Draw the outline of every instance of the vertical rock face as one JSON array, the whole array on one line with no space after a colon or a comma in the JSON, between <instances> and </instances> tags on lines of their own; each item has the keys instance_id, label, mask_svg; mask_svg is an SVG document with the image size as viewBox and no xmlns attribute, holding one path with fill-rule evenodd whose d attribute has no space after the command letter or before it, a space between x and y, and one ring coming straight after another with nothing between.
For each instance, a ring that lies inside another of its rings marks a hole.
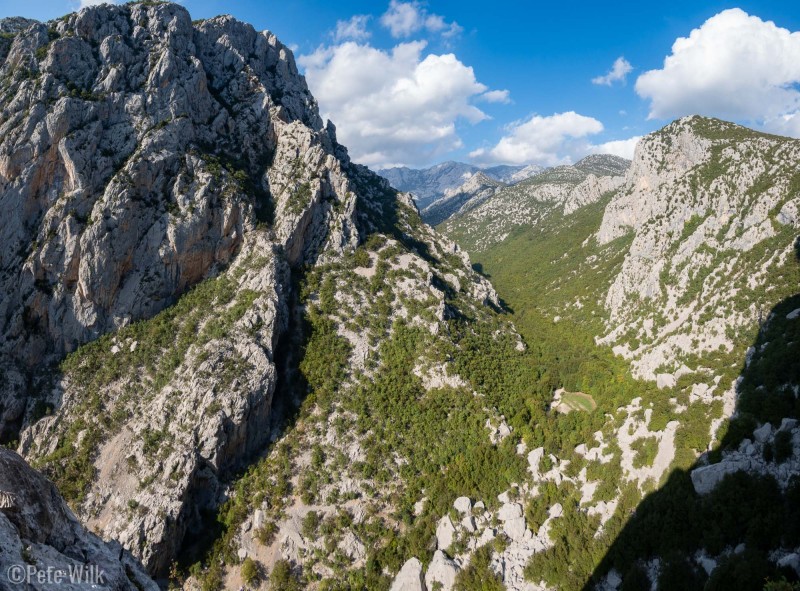
<instances>
[{"instance_id":1,"label":"vertical rock face","mask_svg":"<svg viewBox=\"0 0 800 591\"><path fill-rule=\"evenodd\" d=\"M759 133L729 123L695 116L682 119L642 139L624 182L606 208L596 238L601 246L626 234L633 239L618 274L612 280L604 303L611 319L602 342L620 346L617 350L633 361L635 375L669 384L680 375L687 356L732 350L738 332L759 321L759 310L768 309L773 297L768 291L792 293L789 276L781 271L794 258L793 245L798 229L797 165L800 160L800 144L795 140Z\"/></svg>"},{"instance_id":2,"label":"vertical rock face","mask_svg":"<svg viewBox=\"0 0 800 591\"><path fill-rule=\"evenodd\" d=\"M186 9L169 2L91 7L49 23L3 21L2 28L16 33L1 57L0 75L6 88L0 103L0 242L0 439L19 439L21 453L54 480L84 522L100 534L117 539L154 573L165 573L189 533L203 532L202 512L216 507L224 493L221 481L269 442L271 404L278 380L279 341L288 329L292 271L339 256L359 243L365 212L380 217L399 206L384 181L350 162L330 123L325 125L290 52L272 35L225 16L193 23Z\"/></svg>"},{"instance_id":3,"label":"vertical rock face","mask_svg":"<svg viewBox=\"0 0 800 591\"><path fill-rule=\"evenodd\" d=\"M0 323L0 437L19 441L19 453L52 480L88 529L119 542L152 575L163 577L180 554L215 534L209 522L224 501L237 495L230 482L280 435L272 402L303 396L307 389L295 369L303 351L308 308L323 303L341 348L363 353L351 366L374 372L380 336L405 322L446 344L448 321L464 308L489 332L499 302L490 284L471 270L467 256L422 223L412 201L365 168L352 164L329 122L325 126L289 51L273 36L225 16L194 23L180 5L150 2L88 8L48 24L21 23L0 68L7 90L0 100L0 205L6 213L0 223ZM261 492L249 502L281 505L283 492ZM344 544L354 562L364 558L358 543ZM225 514L237 528L246 515Z\"/></svg>"},{"instance_id":4,"label":"vertical rock face","mask_svg":"<svg viewBox=\"0 0 800 591\"><path fill-rule=\"evenodd\" d=\"M67 582L71 573L75 581L71 589L86 589L97 588L92 581L87 567L96 567L96 573L102 572L102 578L95 581L105 588L129 591L155 591L159 588L145 573L137 562L116 543L106 543L84 529L78 522L53 485L34 470L16 453L0 447L0 541L0 589L23 588L43 589L53 587L39 583L37 577L31 577L31 587L24 585L20 568L46 572L49 567L56 571L65 573ZM86 578L78 584L77 578L82 569L86 569Z\"/></svg>"},{"instance_id":5,"label":"vertical rock face","mask_svg":"<svg viewBox=\"0 0 800 591\"><path fill-rule=\"evenodd\" d=\"M0 386L0 436L11 440L22 422L28 392L36 388L40 365L108 332L161 311L195 283L220 271L241 248L247 232L274 219L275 244L285 249L290 263L298 263L319 251L325 236L325 214L315 205L338 194L346 200L347 182L342 176L332 127L326 130L290 52L272 35L224 16L194 25L181 6L135 4L127 7L94 7L49 23L5 21L4 27L17 31L0 68L6 91L0 103L0 204L4 212L0 235L4 247L0 253L0 364L6 378ZM339 246L352 236L339 236Z\"/></svg>"},{"instance_id":6,"label":"vertical rock face","mask_svg":"<svg viewBox=\"0 0 800 591\"><path fill-rule=\"evenodd\" d=\"M447 198L443 198L421 212L430 223L440 223L442 231L451 236L465 249L472 252L483 252L504 241L517 227L540 225L554 214L568 215L587 205L597 202L620 186L630 165L630 161L611 155L591 155L572 165L558 166L541 171L534 175L508 186L479 182L481 177L477 175Z\"/></svg>"}]
</instances>

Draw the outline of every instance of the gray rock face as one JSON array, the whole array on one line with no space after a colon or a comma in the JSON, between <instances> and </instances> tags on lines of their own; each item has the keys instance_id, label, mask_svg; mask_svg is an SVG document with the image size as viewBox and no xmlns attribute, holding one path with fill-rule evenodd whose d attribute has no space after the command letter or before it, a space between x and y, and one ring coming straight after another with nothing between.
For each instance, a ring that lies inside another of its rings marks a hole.
<instances>
[{"instance_id":1,"label":"gray rock face","mask_svg":"<svg viewBox=\"0 0 800 591\"><path fill-rule=\"evenodd\" d=\"M399 167L376 171L389 181L391 185L399 190L412 193L419 208L423 209L445 194L445 192L461 185L479 170L477 166L456 162L445 162L426 169L413 169L406 167Z\"/></svg>"},{"instance_id":2,"label":"gray rock face","mask_svg":"<svg viewBox=\"0 0 800 591\"><path fill-rule=\"evenodd\" d=\"M775 431L768 422L754 431L754 441L744 439L737 450L723 452L723 459L718 463L696 468L691 472L692 483L697 494L706 494L712 491L727 475L742 471L754 474L773 476L781 488L787 487L789 483L800 471L800 430L795 419L784 419L781 428ZM791 433L792 454L782 462L766 461L764 457L764 447L773 445L778 430Z\"/></svg>"},{"instance_id":3,"label":"gray rock face","mask_svg":"<svg viewBox=\"0 0 800 591\"><path fill-rule=\"evenodd\" d=\"M324 125L290 51L272 35L225 16L195 23L178 4L137 4L91 7L46 25L34 23L16 35L0 68L9 88L0 101L0 205L6 213L0 225L0 374L0 439L20 439L20 451L55 481L91 530L118 540L153 573L164 574L188 535L202 531L202 511L215 509L224 498L224 481L269 441L272 399L276 391L278 344L287 331L292 297L290 270L336 258L359 243L363 231L388 208L406 207L383 179L349 162L346 150L337 143L333 124ZM50 377L43 370L92 340ZM492 290L476 279L476 288Z\"/></svg>"},{"instance_id":4,"label":"gray rock face","mask_svg":"<svg viewBox=\"0 0 800 591\"><path fill-rule=\"evenodd\" d=\"M731 288L741 284L758 293L774 288L767 277L793 257L793 243L797 233L797 220L792 214L800 201L791 181L800 161L800 141L766 135L721 121L694 116L683 118L641 140L625 179L606 208L596 238L601 246L627 235L632 239L619 272L613 277L604 302L610 317L601 343L620 346L619 352L631 361L635 376L668 384L658 374L678 376L684 355L704 355L717 350L731 351L735 342L729 335L758 322L758 304L741 289ZM633 343L626 342L625 334L637 337Z\"/></svg>"},{"instance_id":5,"label":"gray rock face","mask_svg":"<svg viewBox=\"0 0 800 591\"><path fill-rule=\"evenodd\" d=\"M514 165L500 165L484 168L483 171L487 176L495 180L506 184L510 184L518 182L534 176L545 170L542 166L534 164L524 166Z\"/></svg>"},{"instance_id":6,"label":"gray rock face","mask_svg":"<svg viewBox=\"0 0 800 591\"><path fill-rule=\"evenodd\" d=\"M517 165L500 165L483 168L468 164L457 162L446 162L424 169L413 169L405 167L401 167L379 170L378 173L389 181L393 187L413 194L417 205L420 209L424 209L456 190L473 176L480 173L494 181L506 184L516 183L531 177L543 171L543 167L533 164L525 166Z\"/></svg>"},{"instance_id":7,"label":"gray rock face","mask_svg":"<svg viewBox=\"0 0 800 591\"><path fill-rule=\"evenodd\" d=\"M436 582L440 585L442 591L451 591L455 583L455 580L459 570L458 566L441 550L437 550L435 553L426 573L425 582L428 589L433 589Z\"/></svg>"},{"instance_id":8,"label":"gray rock face","mask_svg":"<svg viewBox=\"0 0 800 591\"><path fill-rule=\"evenodd\" d=\"M505 187L472 187L472 191L465 190L452 196L452 200L458 207L448 213L448 217L441 227L445 233L457 239L460 245L470 251L483 251L504 240L516 228L522 226L536 226L544 222L554 214L569 215L584 206L598 201L605 195L619 188L624 181L624 175L630 163L624 159L609 155L597 155L588 157L572 165L558 166L540 171L525 179ZM436 202L425 215L440 215L443 208Z\"/></svg>"},{"instance_id":9,"label":"gray rock face","mask_svg":"<svg viewBox=\"0 0 800 591\"><path fill-rule=\"evenodd\" d=\"M395 578L389 591L426 591L426 587L423 575L422 563L416 558L412 558L405 562Z\"/></svg>"},{"instance_id":10,"label":"gray rock face","mask_svg":"<svg viewBox=\"0 0 800 591\"><path fill-rule=\"evenodd\" d=\"M34 470L18 454L0 447L0 496L4 496L4 502L0 504L0 588L51 589L54 585L41 584L34 574L30 586L23 585L18 571L20 567L27 569L32 568L35 572L46 571L49 566L55 571L65 573L66 584L58 587L77 590L97 588L93 583L98 582L106 589L138 591L157 591L158 587L147 575L135 559L115 542L107 543L84 529L71 512L52 484ZM103 577L94 581L87 575L84 580L69 581L69 574L75 578L80 569L94 566Z\"/></svg>"},{"instance_id":11,"label":"gray rock face","mask_svg":"<svg viewBox=\"0 0 800 591\"><path fill-rule=\"evenodd\" d=\"M473 175L463 184L456 188L447 190L442 198L438 199L421 211L422 219L432 226L436 226L452 216L476 207L493 195L496 190L506 185L489 177L483 172L478 172Z\"/></svg>"},{"instance_id":12,"label":"gray rock face","mask_svg":"<svg viewBox=\"0 0 800 591\"><path fill-rule=\"evenodd\" d=\"M454 540L455 534L455 529L449 516L446 515L441 518L437 525L436 533L437 547L441 550L445 550L451 546Z\"/></svg>"},{"instance_id":13,"label":"gray rock face","mask_svg":"<svg viewBox=\"0 0 800 591\"><path fill-rule=\"evenodd\" d=\"M0 254L0 356L10 381L0 386L0 435L11 439L23 420L25 405L18 393L37 386L34 369L105 333L159 312L194 284L222 269L242 247L246 233L276 214L276 241L292 264L313 258L321 245L324 214L315 205L347 189L339 174L333 129L323 127L314 103L289 51L272 35L223 16L193 25L186 9L173 4L152 6L137 4L123 7L102 6L86 9L48 25L34 24L16 35L0 70L9 87L0 105L0 203L5 211L0 236L5 247Z\"/></svg>"}]
</instances>

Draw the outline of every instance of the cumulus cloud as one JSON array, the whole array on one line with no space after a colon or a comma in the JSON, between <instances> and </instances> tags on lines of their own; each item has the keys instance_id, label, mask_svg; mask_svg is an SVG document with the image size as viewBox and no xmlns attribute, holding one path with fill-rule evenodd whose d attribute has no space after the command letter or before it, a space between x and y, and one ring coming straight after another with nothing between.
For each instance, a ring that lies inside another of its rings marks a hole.
<instances>
[{"instance_id":1,"label":"cumulus cloud","mask_svg":"<svg viewBox=\"0 0 800 591\"><path fill-rule=\"evenodd\" d=\"M771 119L765 121L763 126L766 131L776 134L793 137L800 137L800 112L795 112Z\"/></svg>"},{"instance_id":2,"label":"cumulus cloud","mask_svg":"<svg viewBox=\"0 0 800 591\"><path fill-rule=\"evenodd\" d=\"M338 42L346 40L363 41L369 38L372 34L366 29L370 16L368 15L355 15L348 20L338 20L336 24L336 28L333 34L334 40Z\"/></svg>"},{"instance_id":3,"label":"cumulus cloud","mask_svg":"<svg viewBox=\"0 0 800 591\"><path fill-rule=\"evenodd\" d=\"M615 82L619 81L624 83L627 76L633 69L632 65L622 56L621 56L615 60L609 72L605 75L596 77L592 79L592 83L598 85L605 85L610 86Z\"/></svg>"},{"instance_id":4,"label":"cumulus cloud","mask_svg":"<svg viewBox=\"0 0 800 591\"><path fill-rule=\"evenodd\" d=\"M400 43L389 52L352 41L320 49L309 55L301 56L298 61L304 69L308 84L321 106L322 115L336 123L339 140L349 148L354 160L375 167L400 164L424 165L437 156L462 146L455 124L462 120L474 124L488 117L470 102L489 89L477 81L472 68L462 63L452 54L422 56L426 45L424 41Z\"/></svg>"},{"instance_id":5,"label":"cumulus cloud","mask_svg":"<svg viewBox=\"0 0 800 591\"><path fill-rule=\"evenodd\" d=\"M506 127L506 133L492 149L477 149L469 155L477 161L488 163L498 163L521 164L535 163L547 166L569 163L579 156L590 153L591 145L585 137L603 132L603 124L596 119L570 111L547 116L535 115L524 121L513 123Z\"/></svg>"},{"instance_id":6,"label":"cumulus cloud","mask_svg":"<svg viewBox=\"0 0 800 591\"><path fill-rule=\"evenodd\" d=\"M660 119L677 117L695 113L794 130L796 136L800 126L791 115L800 110L800 93L795 86L800 80L800 32L791 32L736 8L723 11L709 19L687 37L677 38L672 47L672 53L666 57L662 68L649 71L638 77L635 89L641 97L650 101L649 117Z\"/></svg>"},{"instance_id":7,"label":"cumulus cloud","mask_svg":"<svg viewBox=\"0 0 800 591\"><path fill-rule=\"evenodd\" d=\"M491 90L484 93L478 97L478 99L485 102L494 103L498 103L507 104L511 102L509 90Z\"/></svg>"},{"instance_id":8,"label":"cumulus cloud","mask_svg":"<svg viewBox=\"0 0 800 591\"><path fill-rule=\"evenodd\" d=\"M596 154L612 154L629 160L633 158L635 148L642 136L635 136L628 139L611 141L591 146L588 153Z\"/></svg>"},{"instance_id":9,"label":"cumulus cloud","mask_svg":"<svg viewBox=\"0 0 800 591\"><path fill-rule=\"evenodd\" d=\"M430 13L418 2L404 2L397 0L391 0L388 10L381 17L380 21L390 32L393 37L398 38L408 37L423 30L433 33L439 33L446 37L452 37L464 30L455 22L447 23L442 16Z\"/></svg>"},{"instance_id":10,"label":"cumulus cloud","mask_svg":"<svg viewBox=\"0 0 800 591\"><path fill-rule=\"evenodd\" d=\"M570 111L546 116L535 115L526 120L513 123L505 128L506 133L494 147L489 149L481 148L470 153L470 157L481 164L528 164L532 163L548 166L552 166L572 163L589 154L610 154L630 159L641 136L595 144L589 140L589 136L596 135L604 130L603 124L596 119Z\"/></svg>"}]
</instances>

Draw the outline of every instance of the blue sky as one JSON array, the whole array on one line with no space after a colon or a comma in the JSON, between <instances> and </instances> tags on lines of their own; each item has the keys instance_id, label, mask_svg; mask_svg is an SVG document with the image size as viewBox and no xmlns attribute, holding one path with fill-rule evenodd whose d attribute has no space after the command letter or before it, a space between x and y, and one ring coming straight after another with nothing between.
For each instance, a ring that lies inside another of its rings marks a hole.
<instances>
[{"instance_id":1,"label":"blue sky","mask_svg":"<svg viewBox=\"0 0 800 591\"><path fill-rule=\"evenodd\" d=\"M703 2L676 0L666 3L632 2L529 2L498 0L489 3L472 1L386 2L289 0L283 2L183 0L195 19L226 13L276 33L283 42L292 47L324 114L333 120L355 159L375 167L399 164L422 166L449 159L486 163L553 164L573 160L593 151L609 151L629 156L637 137L662 126L676 117L698 112L800 137L800 91L800 23L797 1ZM79 0L0 1L0 16L20 15L41 19L53 18L79 7ZM616 76L599 83L620 57ZM692 40L673 50L673 43L692 34Z\"/></svg>"}]
</instances>

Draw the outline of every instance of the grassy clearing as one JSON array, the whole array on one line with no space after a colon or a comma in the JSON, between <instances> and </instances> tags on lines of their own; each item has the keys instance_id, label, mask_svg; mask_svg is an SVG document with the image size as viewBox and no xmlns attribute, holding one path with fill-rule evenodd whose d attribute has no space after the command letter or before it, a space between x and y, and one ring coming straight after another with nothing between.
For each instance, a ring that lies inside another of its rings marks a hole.
<instances>
[{"instance_id":1,"label":"grassy clearing","mask_svg":"<svg viewBox=\"0 0 800 591\"><path fill-rule=\"evenodd\" d=\"M562 404L567 406L570 410L590 412L596 409L597 405L592 396L581 392L567 392L562 395L561 400Z\"/></svg>"}]
</instances>

